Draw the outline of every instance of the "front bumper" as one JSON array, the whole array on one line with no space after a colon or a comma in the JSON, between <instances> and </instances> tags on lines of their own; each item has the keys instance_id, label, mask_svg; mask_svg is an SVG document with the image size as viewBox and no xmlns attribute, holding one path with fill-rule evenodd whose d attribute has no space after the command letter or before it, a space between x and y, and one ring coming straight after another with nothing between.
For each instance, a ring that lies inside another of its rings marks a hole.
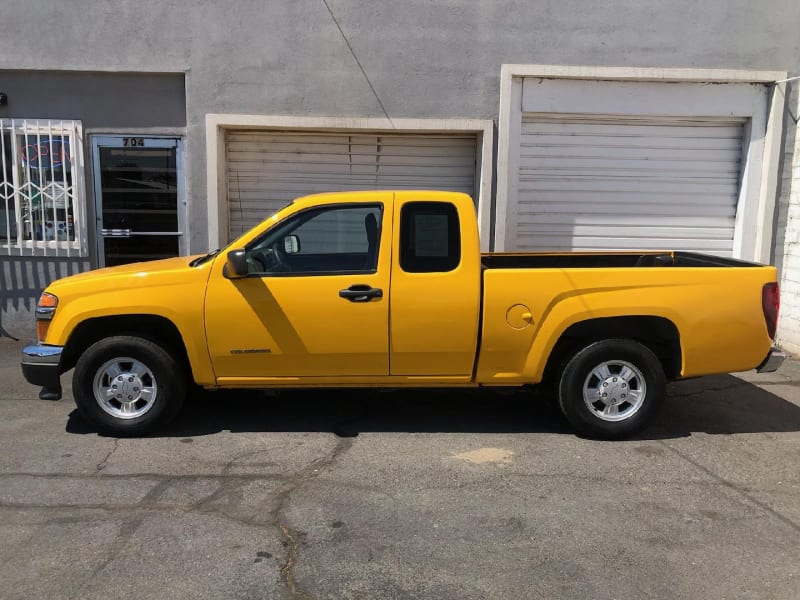
<instances>
[{"instance_id":1,"label":"front bumper","mask_svg":"<svg viewBox=\"0 0 800 600\"><path fill-rule=\"evenodd\" d=\"M51 389L60 389L61 357L63 350L62 346L33 345L23 348L21 366L24 377L29 383Z\"/></svg>"},{"instance_id":2,"label":"front bumper","mask_svg":"<svg viewBox=\"0 0 800 600\"><path fill-rule=\"evenodd\" d=\"M769 352L764 360L756 369L759 373L776 371L781 365L786 358L786 354L778 349L773 347Z\"/></svg>"}]
</instances>

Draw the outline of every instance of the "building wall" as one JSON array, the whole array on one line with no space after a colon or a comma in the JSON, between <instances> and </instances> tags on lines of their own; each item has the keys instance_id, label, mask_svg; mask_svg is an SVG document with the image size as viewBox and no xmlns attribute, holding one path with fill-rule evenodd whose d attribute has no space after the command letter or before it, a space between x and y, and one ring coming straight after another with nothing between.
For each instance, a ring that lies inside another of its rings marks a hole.
<instances>
[{"instance_id":1,"label":"building wall","mask_svg":"<svg viewBox=\"0 0 800 600\"><path fill-rule=\"evenodd\" d=\"M781 271L781 307L777 341L781 347L795 355L800 355L800 135L796 135L796 127L798 114L800 114L800 100L799 85L795 84L787 105L787 113L786 118L789 124L784 147L784 165L779 191L781 201L777 215L776 258L775 263Z\"/></svg>"},{"instance_id":2,"label":"building wall","mask_svg":"<svg viewBox=\"0 0 800 600\"><path fill-rule=\"evenodd\" d=\"M0 9L0 68L186 72L190 199L193 215L204 215L204 115L209 112L293 115L383 117L440 118L450 117L497 118L500 64L517 63L798 70L800 5L793 0L714 2L699 3L689 0L661 3L614 0L602 3L557 0L502 2L427 1L389 2L328 0L309 4L283 0L268 1L242 0L232 3L198 2L183 6L158 0L98 3L93 0L58 3L47 0L6 0ZM191 249L205 250L207 234L199 219L191 229Z\"/></svg>"},{"instance_id":3,"label":"building wall","mask_svg":"<svg viewBox=\"0 0 800 600\"><path fill-rule=\"evenodd\" d=\"M186 124L184 82L184 74L156 74L92 73L48 71L0 71L0 90L9 95L8 105L0 108L0 119L81 119L84 135L108 131L117 131L134 128L140 131L164 131L165 127L183 134ZM90 147L84 143L86 203L86 230L88 241L88 256L65 258L0 255L0 335L26 338L33 335L33 312L41 290L56 278L86 270L96 264L95 212L91 176Z\"/></svg>"},{"instance_id":4,"label":"building wall","mask_svg":"<svg viewBox=\"0 0 800 600\"><path fill-rule=\"evenodd\" d=\"M41 291L55 279L82 272L90 268L89 259L71 258L36 258L13 256L1 256L2 266L0 270L0 335L26 339L34 337L34 326L33 315Z\"/></svg>"},{"instance_id":5,"label":"building wall","mask_svg":"<svg viewBox=\"0 0 800 600\"><path fill-rule=\"evenodd\" d=\"M776 212L773 225L775 235L772 262L782 273L787 251L787 225L790 207L794 202L792 194L793 180L796 176L795 155L797 127L798 102L800 102L800 80L786 84L787 89L783 114L783 135L781 148L782 154L779 165L778 175Z\"/></svg>"},{"instance_id":6,"label":"building wall","mask_svg":"<svg viewBox=\"0 0 800 600\"><path fill-rule=\"evenodd\" d=\"M498 119L500 66L505 63L786 70L800 75L800 3L790 0L696 2L692 0L659 2L552 0L501 2L491 0L430 2L423 0L396 2L365 0L328 0L302 4L291 0L175 3L156 0L98 2L91 0L58 3L51 0L5 0L0 7L0 69L57 69L87 71L186 73L187 172L191 252L207 250L205 122L206 113L232 113L264 115ZM800 198L789 173L794 149L794 120L786 118L786 141L777 224L781 227ZM783 258L782 231L778 231L775 259ZM14 88L5 89L0 77L0 87L14 102Z\"/></svg>"}]
</instances>

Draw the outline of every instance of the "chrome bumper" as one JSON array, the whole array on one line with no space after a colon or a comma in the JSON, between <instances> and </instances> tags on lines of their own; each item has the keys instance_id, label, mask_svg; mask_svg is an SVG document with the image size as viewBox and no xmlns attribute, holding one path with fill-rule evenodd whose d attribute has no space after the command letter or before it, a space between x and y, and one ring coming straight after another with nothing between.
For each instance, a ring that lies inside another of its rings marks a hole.
<instances>
[{"instance_id":1,"label":"chrome bumper","mask_svg":"<svg viewBox=\"0 0 800 600\"><path fill-rule=\"evenodd\" d=\"M31 345L24 348L22 352L21 366L24 377L29 383L60 391L61 357L63 346Z\"/></svg>"},{"instance_id":2,"label":"chrome bumper","mask_svg":"<svg viewBox=\"0 0 800 600\"><path fill-rule=\"evenodd\" d=\"M786 358L786 354L777 348L772 348L769 352L764 360L756 369L758 373L772 372L776 371L782 364Z\"/></svg>"}]
</instances>

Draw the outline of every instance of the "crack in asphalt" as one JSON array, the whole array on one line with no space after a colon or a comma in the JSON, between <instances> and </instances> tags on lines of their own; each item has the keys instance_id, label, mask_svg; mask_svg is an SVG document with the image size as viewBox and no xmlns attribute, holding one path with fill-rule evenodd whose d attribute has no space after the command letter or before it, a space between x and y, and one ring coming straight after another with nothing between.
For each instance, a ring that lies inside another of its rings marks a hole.
<instances>
[{"instance_id":1,"label":"crack in asphalt","mask_svg":"<svg viewBox=\"0 0 800 600\"><path fill-rule=\"evenodd\" d=\"M684 453L666 443L662 440L659 440L659 444L663 446L713 479L723 486L733 491L754 505L760 508L797 532L800 532L800 524L781 513L764 502L754 497L735 483L727 480Z\"/></svg>"},{"instance_id":2,"label":"crack in asphalt","mask_svg":"<svg viewBox=\"0 0 800 600\"><path fill-rule=\"evenodd\" d=\"M154 473L116 474L102 474L109 460L120 447L120 439L115 439L113 446L97 465L95 473L40 473L22 472L0 473L0 480L18 477L40 478L46 480L75 480L96 481L106 479L114 481L147 480L155 483L138 502L113 504L105 503L56 503L0 501L0 509L12 508L18 510L98 510L116 517L121 514L130 516L123 517L116 535L102 561L96 566L70 598L82 598L92 583L114 560L118 559L151 512L177 511L219 516L248 527L277 530L285 549L285 559L280 568L281 579L290 597L297 600L311 600L313 595L302 589L292 573L299 559L300 547L305 544L306 533L291 527L283 516L290 496L306 483L334 464L354 443L354 438L341 438L329 452L316 458L291 475L251 473L234 474L230 471L241 464L242 460L268 452L274 452L276 448L264 448L239 454L227 462L220 473L169 475ZM219 483L214 491L197 502L188 505L161 501L162 496L174 484L205 480ZM262 507L255 507L248 513L242 515L243 487L255 481L269 481L281 484L277 492L269 493L271 509L266 515Z\"/></svg>"},{"instance_id":3,"label":"crack in asphalt","mask_svg":"<svg viewBox=\"0 0 800 600\"><path fill-rule=\"evenodd\" d=\"M186 481L239 479L248 480L267 480L284 481L290 476L279 474L265 474L251 473L231 474L209 473L179 474L168 474L153 472L142 472L140 473L129 473L103 474L101 479L108 480L120 479L124 480L133 479L141 479L157 481L166 480L177 482ZM91 481L99 479L96 473L73 473L61 472L41 473L24 471L0 473L0 479L14 477L26 477L46 479L75 479Z\"/></svg>"},{"instance_id":4,"label":"crack in asphalt","mask_svg":"<svg viewBox=\"0 0 800 600\"><path fill-rule=\"evenodd\" d=\"M70 598L81 598L85 597L84 591L105 568L119 556L145 520L146 514L138 513L123 520L117 534L103 560L89 575L75 593L70 595ZM156 503L170 485L168 479L155 484L136 505ZM108 456L115 452L117 445Z\"/></svg>"},{"instance_id":5,"label":"crack in asphalt","mask_svg":"<svg viewBox=\"0 0 800 600\"><path fill-rule=\"evenodd\" d=\"M100 462L96 465L96 469L97 473L105 469L108 461L111 457L119 448L120 439L116 437L113 441L113 447Z\"/></svg>"},{"instance_id":6,"label":"crack in asphalt","mask_svg":"<svg viewBox=\"0 0 800 600\"><path fill-rule=\"evenodd\" d=\"M329 454L314 461L301 470L279 490L275 507L271 513L273 524L277 526L284 540L284 545L286 549L286 559L280 570L282 579L291 597L300 600L309 600L313 597L300 587L294 576L293 570L299 559L299 549L305 542L306 533L292 528L283 516L289 497L303 485L312 479L316 478L322 470L330 467L345 453L351 448L354 442L354 438L341 438L337 444Z\"/></svg>"},{"instance_id":7,"label":"crack in asphalt","mask_svg":"<svg viewBox=\"0 0 800 600\"><path fill-rule=\"evenodd\" d=\"M255 519L241 517L221 512L218 502L239 491L242 486L254 482L268 482L281 483L290 487L294 485L299 475L262 474L239 474L231 475L209 474L165 475L150 473L101 475L103 480L133 481L138 480L152 481L156 485L164 484L168 488L174 483L203 481L218 482L222 484L214 492L191 505L165 502L149 503L147 497L136 503L59 503L0 501L0 508L9 508L38 510L45 509L126 510L131 509L168 510L182 510L206 514L220 514L245 525L256 526L270 524L271 520L260 522ZM553 479L628 486L637 486L643 483L638 480L611 476L539 471L523 472L511 470L505 470L493 477L451 485L443 483L434 487L426 486L412 489L419 491L467 489L484 485L489 481L510 485L513 479ZM0 474L0 480L23 477L48 480L98 481L98 476L88 474L12 472ZM720 479L669 479L658 478L646 480L648 485L693 485L705 488L729 487L730 483ZM379 493L392 497L378 486L364 485L349 481L341 485L367 492ZM318 477L329 485L339 485L336 480L327 478L316 472L314 478ZM800 483L800 479L783 478L784 482L792 484ZM762 491L777 492L771 487L767 486ZM231 506L236 503L229 502L224 506ZM282 494L283 487L277 493Z\"/></svg>"}]
</instances>

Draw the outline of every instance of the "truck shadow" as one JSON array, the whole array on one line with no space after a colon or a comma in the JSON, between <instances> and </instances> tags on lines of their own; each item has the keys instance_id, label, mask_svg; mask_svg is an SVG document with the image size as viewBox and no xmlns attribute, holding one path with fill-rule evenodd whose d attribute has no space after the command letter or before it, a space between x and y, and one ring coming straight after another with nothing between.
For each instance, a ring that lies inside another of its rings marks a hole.
<instances>
[{"instance_id":1,"label":"truck shadow","mask_svg":"<svg viewBox=\"0 0 800 600\"><path fill-rule=\"evenodd\" d=\"M486 390L371 390L311 390L270 393L242 391L194 392L175 421L165 429L152 435L159 437L185 437L209 435L222 431L241 432L331 432L342 437L353 437L362 432L451 433L541 433L574 434L561 415L552 395L522 391L501 392ZM671 384L666 401L653 423L633 439L648 440L687 437L694 433L722 434L784 432L800 431L800 406L756 386L729 375L722 375ZM96 433L96 429L73 410L69 417L66 431L77 434Z\"/></svg>"}]
</instances>

